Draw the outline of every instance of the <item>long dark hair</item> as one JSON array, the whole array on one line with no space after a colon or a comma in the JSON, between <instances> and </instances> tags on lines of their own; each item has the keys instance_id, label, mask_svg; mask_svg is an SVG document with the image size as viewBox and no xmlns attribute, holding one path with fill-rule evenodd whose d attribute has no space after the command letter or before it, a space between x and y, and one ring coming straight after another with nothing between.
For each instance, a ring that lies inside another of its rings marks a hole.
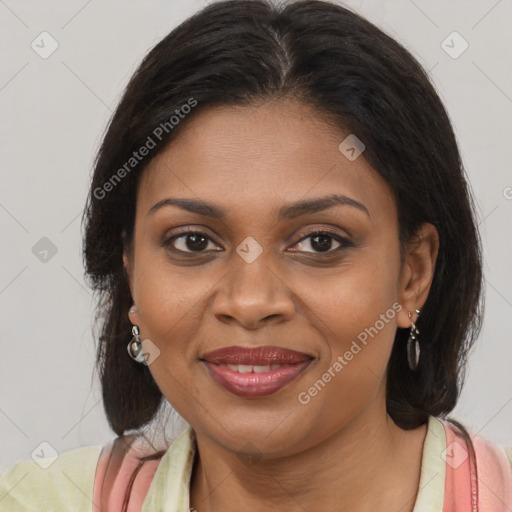
<instances>
[{"instance_id":1,"label":"long dark hair","mask_svg":"<svg viewBox=\"0 0 512 512\"><path fill-rule=\"evenodd\" d=\"M444 416L454 409L460 392L469 351L481 327L481 245L475 222L474 207L455 137L447 112L423 68L405 48L371 23L348 9L327 1L301 0L278 6L266 0L224 0L209 5L175 28L147 54L131 79L107 129L95 161L94 173L84 217L84 257L86 274L98 298L99 339L97 357L106 415L112 430L119 435L130 429L140 429L155 417L164 399L146 366L128 358L126 347L132 332L127 313L132 301L122 259L124 244L129 244L133 234L137 184L146 165L206 106L235 104L246 105L265 99L295 98L313 107L327 121L354 134L365 143L364 157L392 188L398 208L400 241L403 247L423 222L431 222L439 231L440 247L432 286L418 322L422 351L419 368L414 373L408 369L405 346L408 330L398 328L389 363L387 379L387 411L396 423L407 430L425 423L429 415ZM133 152L144 146L151 147L146 158L133 159Z\"/></svg>"}]
</instances>

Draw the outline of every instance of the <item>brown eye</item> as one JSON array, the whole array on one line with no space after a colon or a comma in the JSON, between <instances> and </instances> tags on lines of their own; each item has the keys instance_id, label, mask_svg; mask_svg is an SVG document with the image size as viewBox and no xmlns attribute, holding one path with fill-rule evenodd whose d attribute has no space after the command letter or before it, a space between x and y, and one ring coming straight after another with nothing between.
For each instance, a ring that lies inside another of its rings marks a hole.
<instances>
[{"instance_id":1,"label":"brown eye","mask_svg":"<svg viewBox=\"0 0 512 512\"><path fill-rule=\"evenodd\" d=\"M318 253L333 253L352 245L348 240L336 234L326 231L314 231L305 236L295 245L300 247L298 250L293 249L293 252L301 252L299 251ZM312 250L306 250L309 246ZM334 244L334 250L332 250Z\"/></svg>"},{"instance_id":2,"label":"brown eye","mask_svg":"<svg viewBox=\"0 0 512 512\"><path fill-rule=\"evenodd\" d=\"M199 231L186 231L176 235L175 235L167 239L164 243L165 246L169 246L174 250L187 253L198 253L205 252L208 247L210 242L215 245L211 239L206 233Z\"/></svg>"}]
</instances>

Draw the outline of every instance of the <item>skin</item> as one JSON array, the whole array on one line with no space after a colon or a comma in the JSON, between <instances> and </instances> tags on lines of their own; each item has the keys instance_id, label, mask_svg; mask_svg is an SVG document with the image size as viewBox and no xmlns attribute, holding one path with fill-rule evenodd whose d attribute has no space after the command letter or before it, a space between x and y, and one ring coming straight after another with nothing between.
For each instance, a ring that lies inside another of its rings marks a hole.
<instances>
[{"instance_id":1,"label":"skin","mask_svg":"<svg viewBox=\"0 0 512 512\"><path fill-rule=\"evenodd\" d=\"M293 100L283 100L242 107L209 107L197 113L165 150L151 161L139 182L133 243L123 255L135 307L129 314L130 321L139 327L142 338L151 340L161 352L148 367L166 399L196 431L198 450L191 481L191 506L199 512L248 510L255 511L412 511L418 488L426 424L412 431L401 430L387 414L385 403L386 369L397 327L407 328L425 302L431 285L439 243L435 227L424 223L415 242L406 245L404 262L400 260L397 209L390 187L362 156L351 162L337 148L348 134L324 122L310 107ZM269 344L312 354L314 361L298 378L269 397L243 398L230 393L214 381L198 358L209 351L230 345L257 346ZM308 390L350 347L354 339L397 303L403 307L307 405L298 402L298 394ZM285 204L334 194L343 194L365 205L368 213L347 204L288 220L278 220L276 211ZM223 221L168 205L150 213L154 204L168 197L201 199L227 210ZM235 250L248 237L255 239L263 252L249 264ZM347 245L332 238L328 254L308 235L317 228L349 240ZM199 229L209 237L198 250L188 236L163 244L181 229Z\"/></svg>"}]
</instances>

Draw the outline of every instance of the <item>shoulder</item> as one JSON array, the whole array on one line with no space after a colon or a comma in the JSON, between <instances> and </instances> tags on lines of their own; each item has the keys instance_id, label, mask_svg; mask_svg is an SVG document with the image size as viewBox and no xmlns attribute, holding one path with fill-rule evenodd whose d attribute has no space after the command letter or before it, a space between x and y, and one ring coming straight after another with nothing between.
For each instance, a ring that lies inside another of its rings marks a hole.
<instances>
[{"instance_id":1,"label":"shoulder","mask_svg":"<svg viewBox=\"0 0 512 512\"><path fill-rule=\"evenodd\" d=\"M472 428L467 428L467 431L474 447L476 455L485 463L490 463L499 464L504 471L512 476L512 447L506 447L487 439L478 433ZM453 439L457 437L461 438L460 432L462 425L457 422L453 423L446 420L441 420L447 434L447 438Z\"/></svg>"},{"instance_id":2,"label":"shoulder","mask_svg":"<svg viewBox=\"0 0 512 512\"><path fill-rule=\"evenodd\" d=\"M55 457L44 457L18 462L0 474L0 510L12 512L23 512L35 510L52 510L52 512L67 512L71 509L75 512L92 512L92 497L95 473L99 457L103 447L98 445L82 447L63 452Z\"/></svg>"},{"instance_id":3,"label":"shoulder","mask_svg":"<svg viewBox=\"0 0 512 512\"><path fill-rule=\"evenodd\" d=\"M486 471L499 470L499 474L502 479L512 482L512 448L503 446L478 435L474 435L472 438L477 458L480 464L480 468ZM495 478L499 477L495 472L494 477Z\"/></svg>"},{"instance_id":4,"label":"shoulder","mask_svg":"<svg viewBox=\"0 0 512 512\"><path fill-rule=\"evenodd\" d=\"M445 428L447 445L446 457L447 471L451 476L454 490L465 486L472 489L472 494L478 496L478 502L483 510L501 510L504 503L512 510L512 450L491 441L480 435L471 428L467 429L458 422L442 421Z\"/></svg>"}]
</instances>

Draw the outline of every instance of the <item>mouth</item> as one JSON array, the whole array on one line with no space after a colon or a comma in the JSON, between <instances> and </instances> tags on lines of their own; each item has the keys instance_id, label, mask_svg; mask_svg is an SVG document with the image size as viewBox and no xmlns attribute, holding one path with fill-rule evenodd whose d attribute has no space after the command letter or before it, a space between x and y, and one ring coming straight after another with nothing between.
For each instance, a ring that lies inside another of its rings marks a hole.
<instances>
[{"instance_id":1,"label":"mouth","mask_svg":"<svg viewBox=\"0 0 512 512\"><path fill-rule=\"evenodd\" d=\"M314 358L308 354L278 347L270 346L251 348L232 346L220 349L203 355L200 359L207 369L211 377L226 390L238 396L249 398L271 395L284 387L297 378L310 365Z\"/></svg>"}]
</instances>

